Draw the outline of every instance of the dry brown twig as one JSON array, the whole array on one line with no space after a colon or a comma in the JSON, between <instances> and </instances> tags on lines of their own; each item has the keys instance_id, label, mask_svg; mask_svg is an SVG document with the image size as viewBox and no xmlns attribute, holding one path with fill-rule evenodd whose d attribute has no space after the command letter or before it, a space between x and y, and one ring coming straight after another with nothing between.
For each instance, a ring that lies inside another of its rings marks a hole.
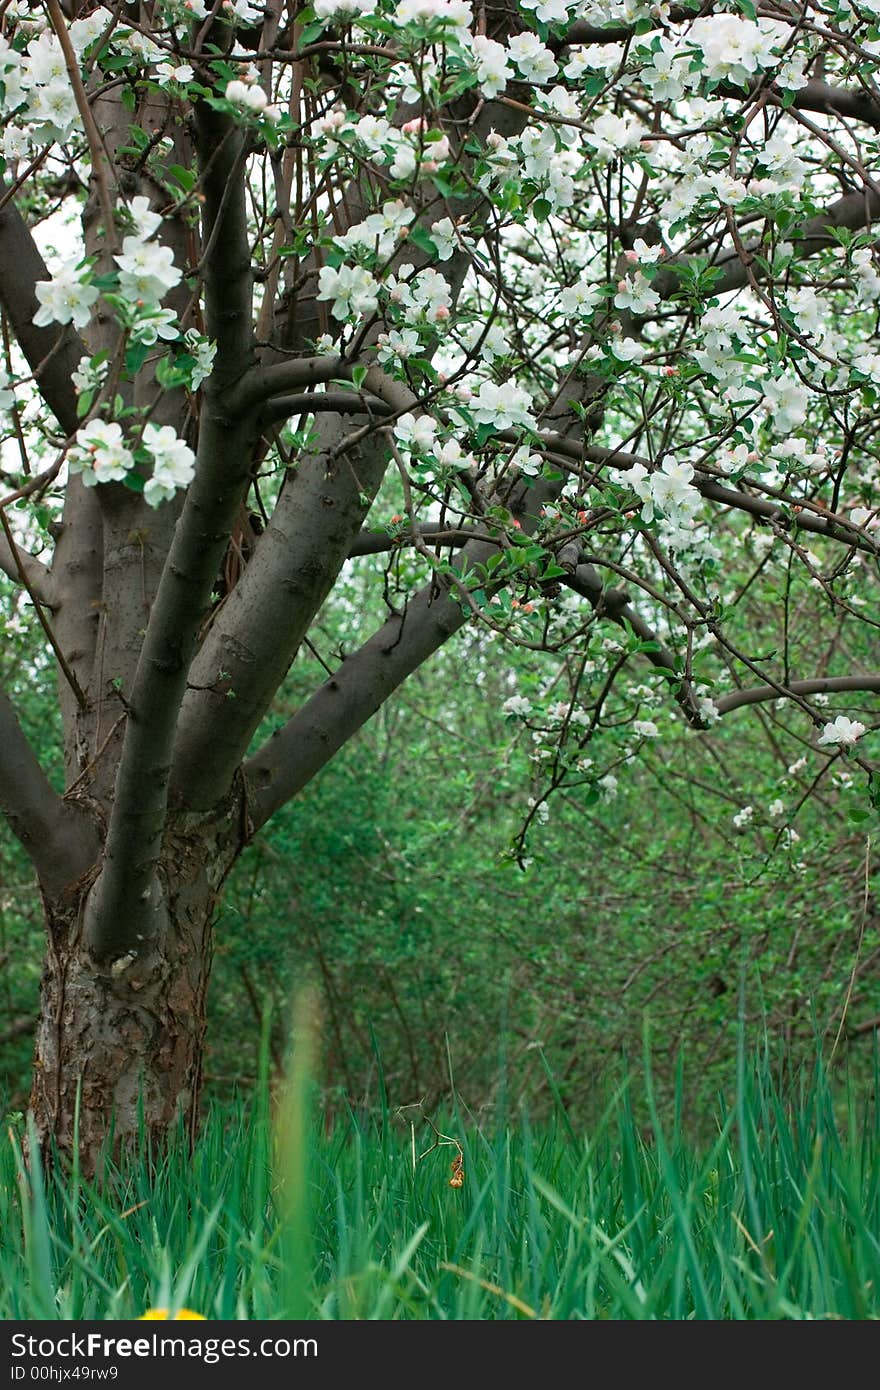
<instances>
[{"instance_id":1,"label":"dry brown twig","mask_svg":"<svg viewBox=\"0 0 880 1390\"><path fill-rule=\"evenodd\" d=\"M441 1147L455 1147L456 1155L451 1164L452 1174L449 1180L449 1187L462 1188L464 1181L464 1152L461 1143L455 1138L441 1132L423 1108L423 1100L415 1103L399 1107L396 1113L403 1119L406 1111L417 1110L420 1119L429 1126L435 1136L435 1142L421 1153L417 1154L416 1133L416 1121L412 1118L408 1118L411 1134L411 1146L413 1169L414 1174L419 1162Z\"/></svg>"}]
</instances>

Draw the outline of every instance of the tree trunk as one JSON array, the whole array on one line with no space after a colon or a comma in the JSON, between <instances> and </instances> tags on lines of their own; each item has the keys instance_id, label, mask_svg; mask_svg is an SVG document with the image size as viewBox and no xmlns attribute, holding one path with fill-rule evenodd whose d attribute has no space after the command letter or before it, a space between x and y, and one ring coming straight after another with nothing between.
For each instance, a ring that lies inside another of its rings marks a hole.
<instances>
[{"instance_id":1,"label":"tree trunk","mask_svg":"<svg viewBox=\"0 0 880 1390\"><path fill-rule=\"evenodd\" d=\"M78 1147L83 1172L94 1173L104 1144L112 1132L116 1153L144 1134L160 1144L180 1118L192 1135L197 1124L206 1015L206 996L212 957L212 926L220 887L239 848L205 834L169 834L158 876L163 889L162 931L156 939L113 959L95 960L84 927L90 883L72 900L46 909L48 944L42 983L31 1105L41 1149L48 1154L53 1141L63 1153L72 1154L78 1113Z\"/></svg>"}]
</instances>

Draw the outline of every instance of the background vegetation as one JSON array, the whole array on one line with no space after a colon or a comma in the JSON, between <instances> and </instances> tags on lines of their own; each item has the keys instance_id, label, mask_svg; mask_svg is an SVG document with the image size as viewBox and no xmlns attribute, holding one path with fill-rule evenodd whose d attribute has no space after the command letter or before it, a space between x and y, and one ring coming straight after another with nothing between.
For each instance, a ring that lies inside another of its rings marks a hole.
<instances>
[{"instance_id":1,"label":"background vegetation","mask_svg":"<svg viewBox=\"0 0 880 1390\"><path fill-rule=\"evenodd\" d=\"M456 1095L473 1116L490 1121L500 1103L525 1102L534 1118L550 1113L553 1083L577 1124L596 1119L606 1087L639 1051L643 1017L652 1019L657 1095L667 1105L681 1058L683 1110L693 1131L707 1132L736 1048L742 984L748 1042L769 1033L796 1065L820 1044L834 1068L847 1058L853 1078L867 1078L880 1001L872 807L863 770L814 748L801 716L767 706L739 711L703 734L683 730L646 663L631 662L632 682L644 681L644 708L662 731L625 764L627 725L617 746L601 745L618 781L615 795L564 789L547 802L548 820L529 825L525 871L510 851L548 780L526 725L502 712L511 692L540 690L548 676L527 651L511 649L507 665L482 631L472 628L424 669L247 852L234 874L217 929L207 1067L208 1093L219 1100L254 1082L262 1019L271 1005L273 1063L281 1067L291 991L308 979L320 993L323 1015L320 1072L324 1105L336 1116L350 1103L375 1110L385 1089L391 1107L423 1099L430 1108ZM5 1109L20 1110L26 1098L41 956L39 899L24 856L4 837L0 897L0 1065ZM33 660L27 607L17 606L0 662L39 751L56 745L50 671ZM367 598L354 568L344 603L324 616L325 653L343 648L364 622ZM314 681L318 650L291 670L274 715L280 722Z\"/></svg>"}]
</instances>

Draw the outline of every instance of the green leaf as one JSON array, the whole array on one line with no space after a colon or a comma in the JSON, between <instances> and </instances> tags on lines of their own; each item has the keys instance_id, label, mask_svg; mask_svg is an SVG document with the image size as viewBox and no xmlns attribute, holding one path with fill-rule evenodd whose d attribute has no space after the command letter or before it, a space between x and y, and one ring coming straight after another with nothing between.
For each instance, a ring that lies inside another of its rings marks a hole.
<instances>
[{"instance_id":1,"label":"green leaf","mask_svg":"<svg viewBox=\"0 0 880 1390\"><path fill-rule=\"evenodd\" d=\"M149 345L141 342L131 343L125 352L125 370L133 378L142 368L149 351Z\"/></svg>"},{"instance_id":2,"label":"green leaf","mask_svg":"<svg viewBox=\"0 0 880 1390\"><path fill-rule=\"evenodd\" d=\"M325 29L326 25L323 21L318 21L309 24L302 30L299 39L299 49L305 48L320 38Z\"/></svg>"},{"instance_id":3,"label":"green leaf","mask_svg":"<svg viewBox=\"0 0 880 1390\"><path fill-rule=\"evenodd\" d=\"M198 175L195 170L177 164L168 166L167 172L170 178L177 182L186 193L190 192L197 181Z\"/></svg>"},{"instance_id":4,"label":"green leaf","mask_svg":"<svg viewBox=\"0 0 880 1390\"><path fill-rule=\"evenodd\" d=\"M409 229L409 233L407 239L407 243L415 246L427 254L433 256L437 256L437 246L424 227L420 225L416 224Z\"/></svg>"},{"instance_id":5,"label":"green leaf","mask_svg":"<svg viewBox=\"0 0 880 1390\"><path fill-rule=\"evenodd\" d=\"M92 277L91 284L103 294L115 290L118 286L118 274L115 272L109 272L104 274Z\"/></svg>"}]
</instances>

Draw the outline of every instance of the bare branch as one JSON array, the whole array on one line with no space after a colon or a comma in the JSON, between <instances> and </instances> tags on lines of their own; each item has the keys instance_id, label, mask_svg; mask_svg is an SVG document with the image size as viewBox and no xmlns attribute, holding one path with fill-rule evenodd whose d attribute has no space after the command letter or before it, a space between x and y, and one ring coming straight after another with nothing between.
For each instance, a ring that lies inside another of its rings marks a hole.
<instances>
[{"instance_id":1,"label":"bare branch","mask_svg":"<svg viewBox=\"0 0 880 1390\"><path fill-rule=\"evenodd\" d=\"M22 730L14 709L6 694L0 691L0 746L3 750L0 762L0 809L34 865L41 883L50 897L56 897L92 863L98 851L98 838L93 827L83 814L69 805L54 791Z\"/></svg>"},{"instance_id":2,"label":"bare branch","mask_svg":"<svg viewBox=\"0 0 880 1390\"><path fill-rule=\"evenodd\" d=\"M869 674L842 677L822 677L800 680L789 681L779 686L766 685L736 690L714 702L719 715L724 715L742 707L784 698L787 693L797 696L808 696L818 694L835 694L851 692L863 692L880 693L880 674Z\"/></svg>"},{"instance_id":3,"label":"bare branch","mask_svg":"<svg viewBox=\"0 0 880 1390\"><path fill-rule=\"evenodd\" d=\"M347 379L350 375L352 367L339 356L331 354L319 356L293 358L263 366L252 366L230 389L227 405L230 414L238 415L273 397L322 384L333 379Z\"/></svg>"},{"instance_id":4,"label":"bare branch","mask_svg":"<svg viewBox=\"0 0 880 1390\"><path fill-rule=\"evenodd\" d=\"M50 608L52 604L52 587L49 569L37 558L11 541L4 534L0 536L0 569L18 584L25 584L31 595L38 603Z\"/></svg>"},{"instance_id":5,"label":"bare branch","mask_svg":"<svg viewBox=\"0 0 880 1390\"><path fill-rule=\"evenodd\" d=\"M656 633L630 604L624 590L605 587L593 564L581 564L572 572L566 575L561 581L588 600L598 615L606 617L625 629L629 629L650 648L643 655L652 665L670 678L675 698L689 723L695 728L704 729L707 725L690 682L683 678L677 658L660 640Z\"/></svg>"},{"instance_id":6,"label":"bare branch","mask_svg":"<svg viewBox=\"0 0 880 1390\"><path fill-rule=\"evenodd\" d=\"M864 531L837 514L822 515L820 509L810 510L808 504L786 500L778 502L755 496L737 488L727 487L696 471L692 484L704 498L747 513L786 530L800 529L825 537L876 557L878 553L877 543ZM625 471L637 464L651 469L653 465L649 459L602 446L588 445L581 453L590 461L600 463ZM551 444L554 449L570 441L555 441Z\"/></svg>"},{"instance_id":7,"label":"bare branch","mask_svg":"<svg viewBox=\"0 0 880 1390\"><path fill-rule=\"evenodd\" d=\"M349 549L348 558L384 553L399 548L426 542L433 546L461 546L472 540L492 540L488 532L481 532L472 528L458 528L439 523L430 523L419 526L417 534L405 528L392 534L386 531L361 531Z\"/></svg>"},{"instance_id":8,"label":"bare branch","mask_svg":"<svg viewBox=\"0 0 880 1390\"><path fill-rule=\"evenodd\" d=\"M360 414L382 417L391 413L390 407L376 396L353 391L325 391L279 396L267 402L260 411L260 420L266 423L289 419L298 416L315 413Z\"/></svg>"}]
</instances>

